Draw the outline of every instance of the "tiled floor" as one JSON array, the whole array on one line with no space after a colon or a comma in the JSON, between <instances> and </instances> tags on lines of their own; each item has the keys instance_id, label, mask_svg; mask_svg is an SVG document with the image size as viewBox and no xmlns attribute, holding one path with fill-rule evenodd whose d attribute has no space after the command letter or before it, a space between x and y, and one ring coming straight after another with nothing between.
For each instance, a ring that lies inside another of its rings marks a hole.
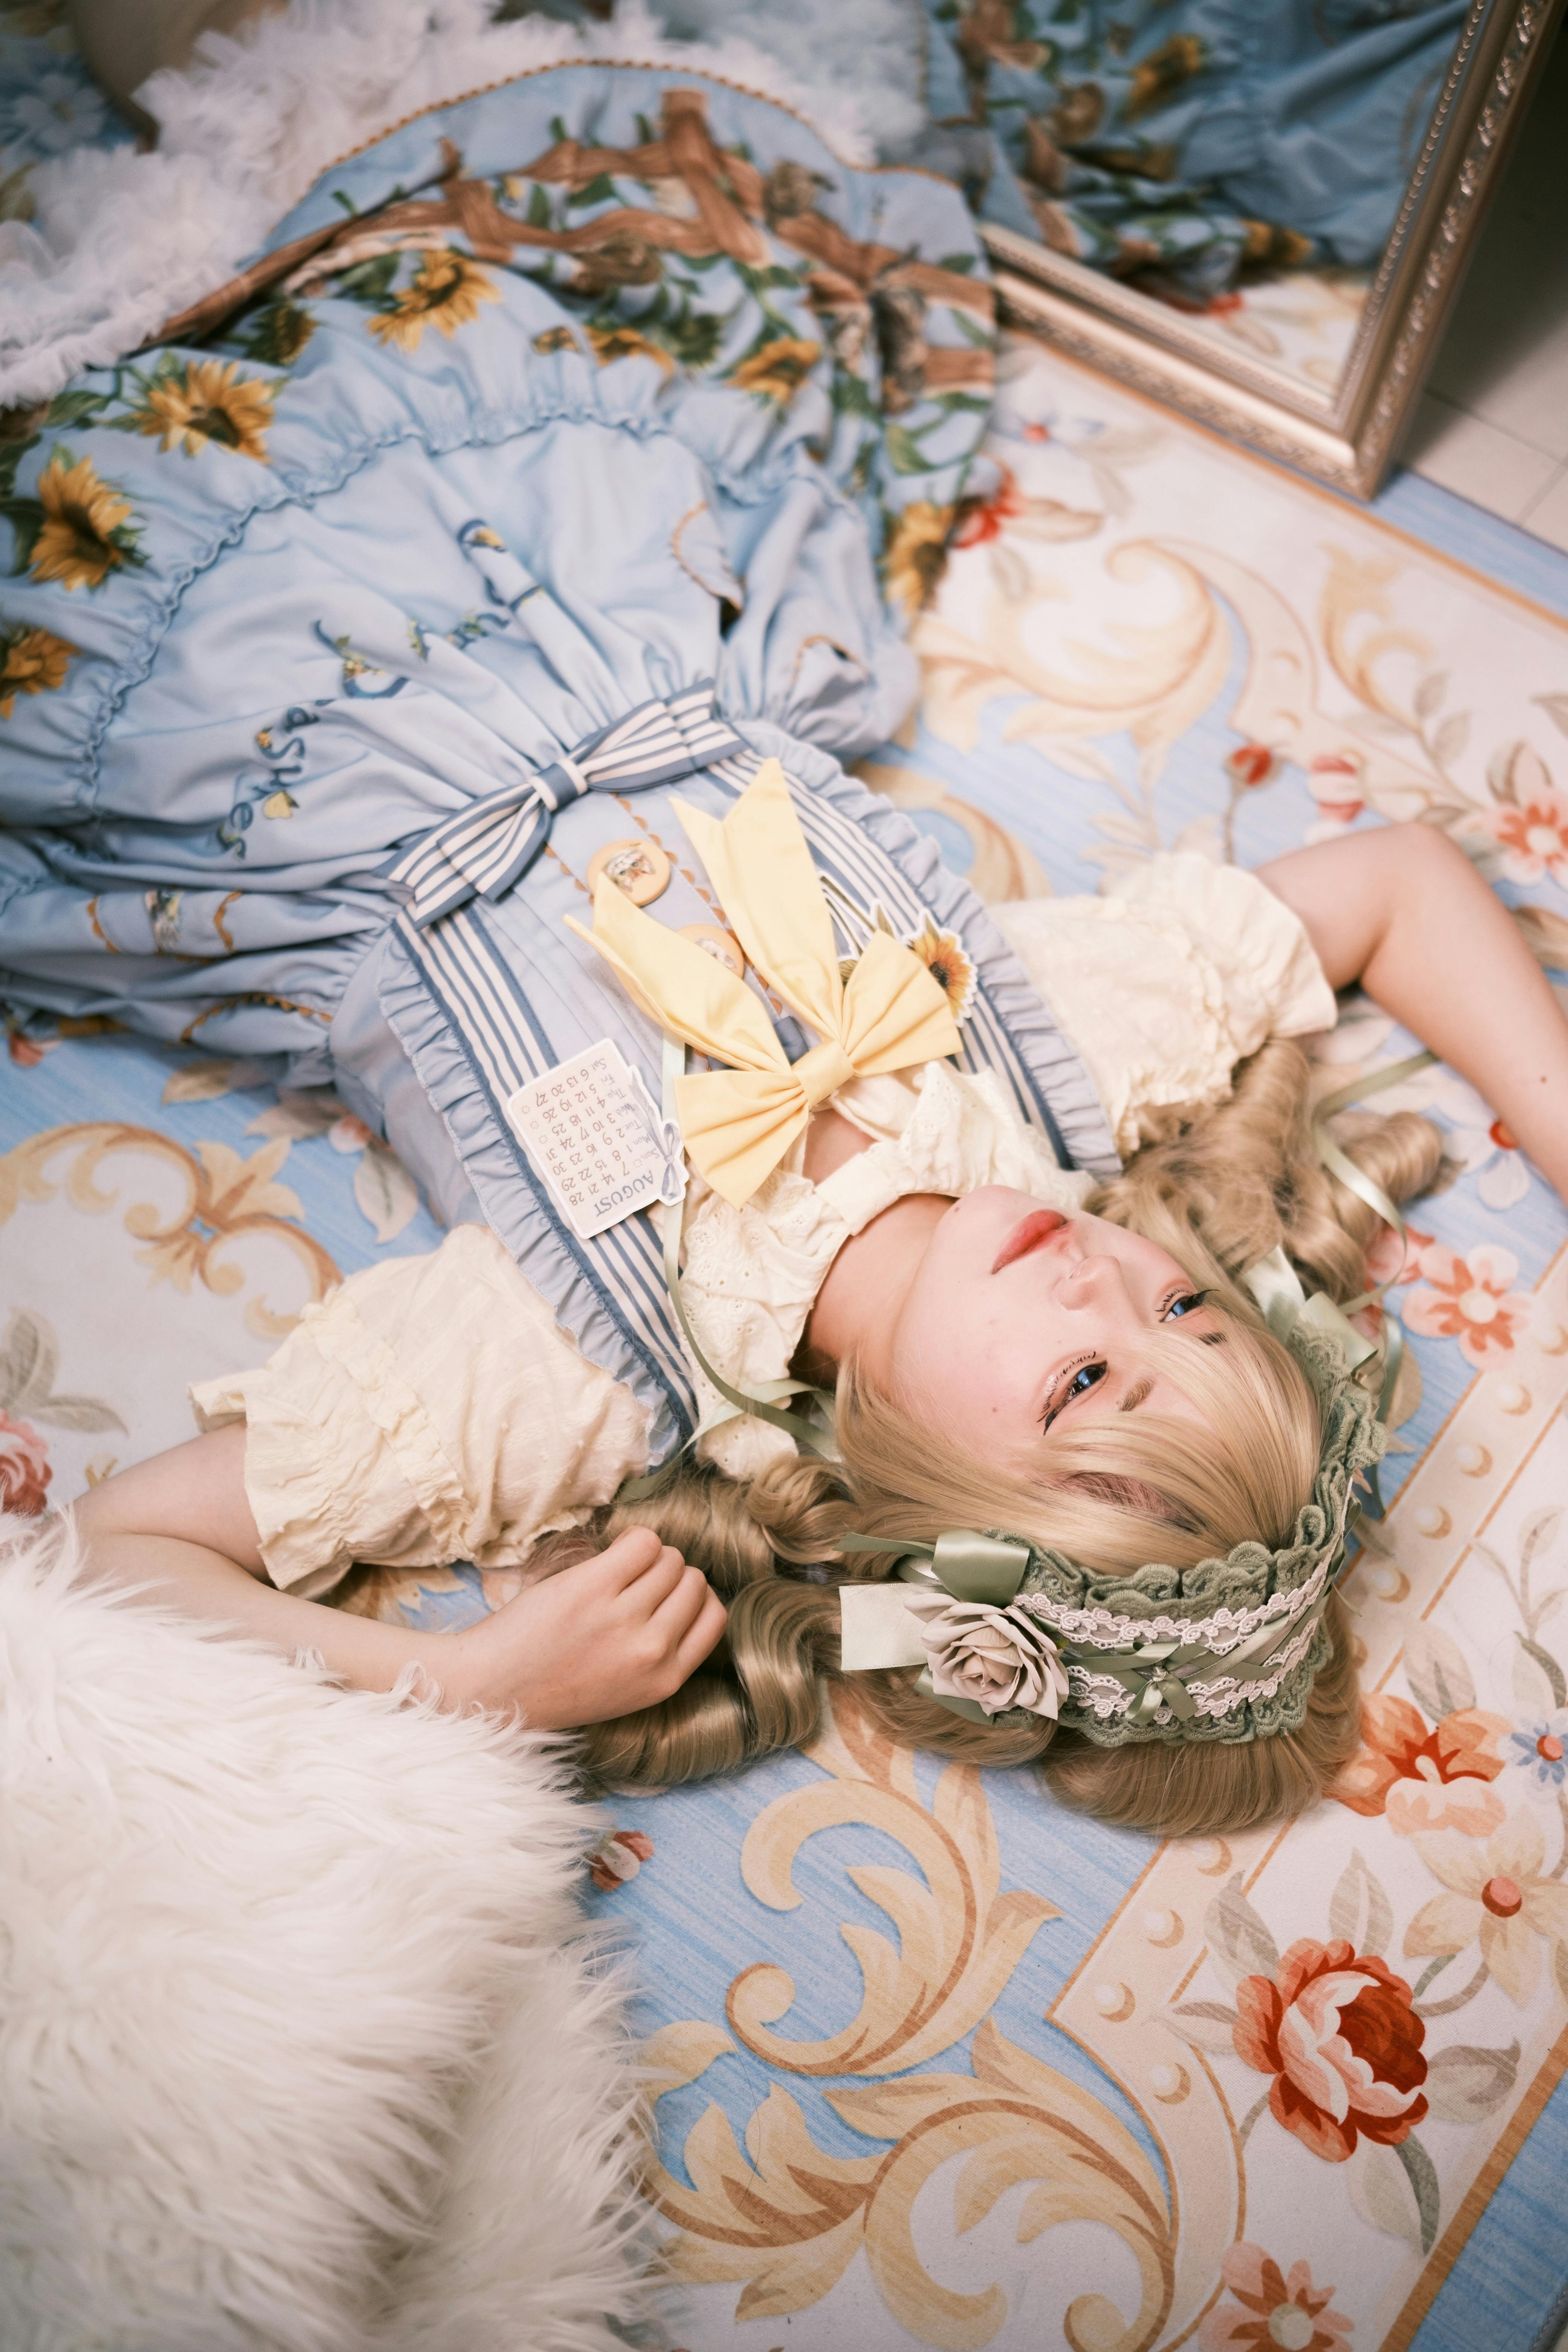
<instances>
[{"instance_id":1,"label":"tiled floor","mask_svg":"<svg viewBox=\"0 0 1568 2352\"><path fill-rule=\"evenodd\" d=\"M1403 464L1562 549L1568 550L1568 24L1565 20L1492 207L1432 373L1401 453Z\"/></svg>"}]
</instances>

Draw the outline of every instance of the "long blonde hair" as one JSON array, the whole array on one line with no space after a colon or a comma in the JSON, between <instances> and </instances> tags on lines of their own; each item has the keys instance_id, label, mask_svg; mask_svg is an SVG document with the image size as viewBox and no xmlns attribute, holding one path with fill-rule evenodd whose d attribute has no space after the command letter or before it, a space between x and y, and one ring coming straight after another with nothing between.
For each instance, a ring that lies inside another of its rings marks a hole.
<instances>
[{"instance_id":1,"label":"long blonde hair","mask_svg":"<svg viewBox=\"0 0 1568 2352\"><path fill-rule=\"evenodd\" d=\"M702 1570L730 1612L721 1648L669 1701L582 1734L586 1769L600 1784L661 1787L735 1769L779 1748L807 1742L817 1727L822 1678L838 1673L838 1584L889 1572L892 1556L840 1554L846 1531L929 1540L951 1526L1005 1527L1113 1579L1156 1559L1178 1571L1252 1538L1281 1546L1310 1491L1321 1444L1316 1396L1293 1356L1267 1331L1235 1276L1281 1242L1310 1286L1342 1301L1361 1290L1376 1215L1324 1171L1309 1139L1306 1057L1295 1045L1273 1040L1239 1068L1231 1100L1195 1116L1164 1113L1164 1129L1089 1205L1096 1213L1158 1242L1222 1310L1226 1344L1210 1349L1173 1334L1152 1337L1163 1370L1204 1410L1210 1433L1195 1450L1191 1423L1148 1414L1050 1434L1026 1473L975 1462L850 1375L840 1379L836 1423L842 1465L786 1459L744 1484L688 1461L647 1499L608 1507L587 1529L540 1545L535 1571L550 1574L633 1525L648 1525ZM1332 1600L1324 1622L1332 1645L1299 1730L1237 1744L1098 1746L1044 1719L1026 1730L973 1723L919 1694L909 1673L856 1674L855 1701L897 1739L996 1767L1040 1761L1059 1801L1106 1820L1170 1834L1233 1831L1298 1810L1315 1797L1355 1749L1360 1715L1354 1661L1343 1606ZM1356 1161L1396 1201L1427 1188L1441 1165L1440 1137L1426 1119L1358 1118L1344 1139Z\"/></svg>"}]
</instances>

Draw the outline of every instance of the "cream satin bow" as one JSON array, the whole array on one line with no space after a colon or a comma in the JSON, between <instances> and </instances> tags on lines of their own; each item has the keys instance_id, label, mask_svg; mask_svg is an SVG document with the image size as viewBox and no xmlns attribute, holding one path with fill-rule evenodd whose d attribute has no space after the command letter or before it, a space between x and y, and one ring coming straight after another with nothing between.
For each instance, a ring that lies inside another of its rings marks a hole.
<instances>
[{"instance_id":1,"label":"cream satin bow","mask_svg":"<svg viewBox=\"0 0 1568 2352\"><path fill-rule=\"evenodd\" d=\"M832 923L781 765L769 759L722 824L675 797L671 801L753 969L822 1041L790 1066L758 996L712 957L635 907L613 883L600 879L592 933L568 917L568 926L616 967L637 1004L667 1032L725 1068L679 1079L675 1096L684 1142L692 1163L717 1192L736 1207L744 1204L788 1150L816 1107L856 1076L881 1075L956 1053L961 1045L957 1026L941 986L911 950L876 929L846 984L842 980Z\"/></svg>"}]
</instances>

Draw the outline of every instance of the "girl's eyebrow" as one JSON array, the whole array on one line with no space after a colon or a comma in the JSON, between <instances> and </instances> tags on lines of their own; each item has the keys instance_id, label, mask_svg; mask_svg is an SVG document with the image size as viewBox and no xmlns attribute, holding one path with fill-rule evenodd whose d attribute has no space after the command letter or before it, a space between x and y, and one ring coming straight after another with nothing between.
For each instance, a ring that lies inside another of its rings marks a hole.
<instances>
[{"instance_id":1,"label":"girl's eyebrow","mask_svg":"<svg viewBox=\"0 0 1568 2352\"><path fill-rule=\"evenodd\" d=\"M1134 1382L1121 1400L1118 1407L1119 1412L1127 1412L1134 1410L1144 1402L1151 1393L1154 1385L1154 1378L1146 1375Z\"/></svg>"}]
</instances>

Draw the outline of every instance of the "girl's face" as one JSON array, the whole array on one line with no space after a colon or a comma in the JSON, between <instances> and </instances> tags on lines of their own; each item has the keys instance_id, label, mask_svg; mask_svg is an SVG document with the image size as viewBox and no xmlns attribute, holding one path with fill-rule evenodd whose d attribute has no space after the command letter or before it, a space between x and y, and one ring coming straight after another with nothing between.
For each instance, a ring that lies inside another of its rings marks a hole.
<instances>
[{"instance_id":1,"label":"girl's face","mask_svg":"<svg viewBox=\"0 0 1568 2352\"><path fill-rule=\"evenodd\" d=\"M1218 1332L1218 1320L1179 1265L1154 1244L1090 1214L1045 1210L1026 1193L986 1186L933 1213L929 1239L891 1325L880 1335L868 1369L878 1385L922 1422L957 1444L993 1458L1025 1458L1049 1426L1070 1429L1095 1416L1142 1410L1203 1422L1197 1406L1146 1360L1148 1337L1163 1326L1192 1322L1195 1337Z\"/></svg>"}]
</instances>

